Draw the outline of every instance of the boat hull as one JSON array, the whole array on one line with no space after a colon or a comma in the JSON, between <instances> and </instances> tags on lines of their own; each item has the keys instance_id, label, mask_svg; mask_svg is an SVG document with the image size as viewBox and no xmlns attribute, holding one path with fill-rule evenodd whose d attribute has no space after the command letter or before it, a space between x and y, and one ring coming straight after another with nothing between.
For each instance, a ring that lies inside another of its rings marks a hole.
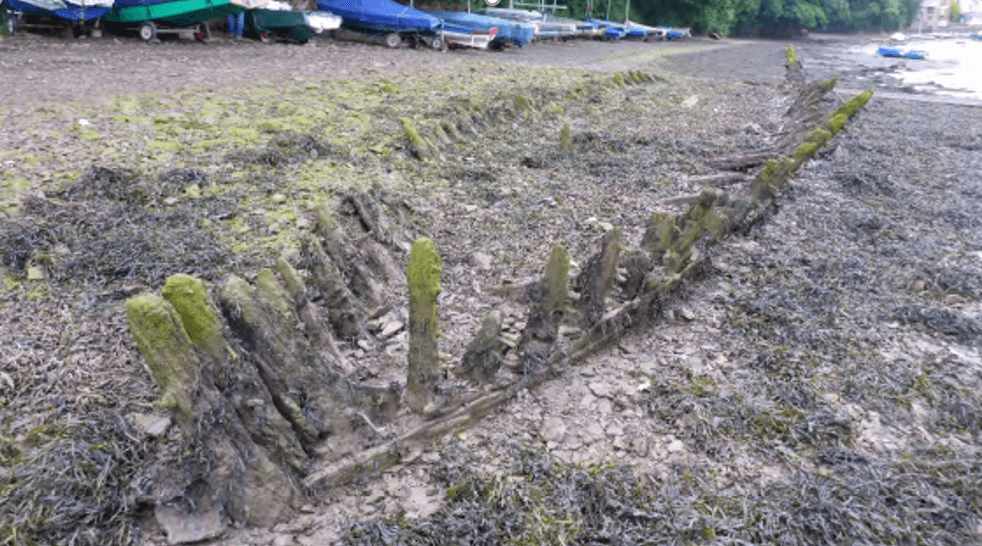
<instances>
[{"instance_id":1,"label":"boat hull","mask_svg":"<svg viewBox=\"0 0 982 546\"><path fill-rule=\"evenodd\" d=\"M155 0L117 0L115 5L105 18L107 22L113 23L136 24L149 21L163 22L178 27L186 27L196 25L212 19L222 18L265 4L261 1L199 0L173 0L162 2Z\"/></svg>"},{"instance_id":2,"label":"boat hull","mask_svg":"<svg viewBox=\"0 0 982 546\"><path fill-rule=\"evenodd\" d=\"M447 23L465 25L472 30L488 31L495 27L499 33L493 38L495 42L511 43L519 47L529 44L535 37L535 27L531 25L512 20L472 13L456 12L428 12L433 16L443 19Z\"/></svg>"},{"instance_id":3,"label":"boat hull","mask_svg":"<svg viewBox=\"0 0 982 546\"><path fill-rule=\"evenodd\" d=\"M3 5L14 11L32 15L57 18L75 22L83 22L97 19L107 14L112 6L111 0L107 0L100 2L67 2L60 0L3 0Z\"/></svg>"},{"instance_id":4,"label":"boat hull","mask_svg":"<svg viewBox=\"0 0 982 546\"><path fill-rule=\"evenodd\" d=\"M420 32L435 31L439 30L441 24L439 19L422 11L387 0L324 0L317 2L318 9L330 12L342 18L342 27L362 32L379 33Z\"/></svg>"}]
</instances>

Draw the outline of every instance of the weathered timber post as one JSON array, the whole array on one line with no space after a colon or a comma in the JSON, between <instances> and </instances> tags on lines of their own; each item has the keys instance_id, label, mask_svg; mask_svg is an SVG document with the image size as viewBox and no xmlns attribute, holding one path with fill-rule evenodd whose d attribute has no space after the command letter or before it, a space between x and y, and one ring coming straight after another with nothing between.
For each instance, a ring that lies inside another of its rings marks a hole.
<instances>
[{"instance_id":1,"label":"weathered timber post","mask_svg":"<svg viewBox=\"0 0 982 546\"><path fill-rule=\"evenodd\" d=\"M353 371L338 349L335 341L329 321L320 307L310 305L305 284L295 269L282 255L276 262L276 269L283 281L284 286L294 303L297 314L304 326L304 330L314 346L325 351L328 355L334 359L345 373Z\"/></svg>"},{"instance_id":2,"label":"weathered timber post","mask_svg":"<svg viewBox=\"0 0 982 546\"><path fill-rule=\"evenodd\" d=\"M154 469L155 516L171 543L193 542L217 537L226 529L226 517L236 522L258 525L272 525L288 512L298 496L294 484L306 460L289 426L276 411L263 382L238 357L225 340L221 318L200 281L184 274L168 278L163 291L165 298L148 293L126 301L128 324L155 381L163 391L162 406L171 408L182 429L186 450L181 459Z\"/></svg>"},{"instance_id":3,"label":"weathered timber post","mask_svg":"<svg viewBox=\"0 0 982 546\"><path fill-rule=\"evenodd\" d=\"M434 243L429 238L419 238L412 244L407 272L407 280L409 291L409 344L407 382L407 402L414 411L423 412L431 402L439 379L438 326L437 298L441 291L440 278L442 261L436 250Z\"/></svg>"},{"instance_id":4,"label":"weathered timber post","mask_svg":"<svg viewBox=\"0 0 982 546\"><path fill-rule=\"evenodd\" d=\"M502 318L500 312L494 310L486 315L480 328L468 345L459 367L459 375L467 377L479 383L490 381L498 371L502 363L502 353L503 345L499 338L502 326Z\"/></svg>"},{"instance_id":5,"label":"weathered timber post","mask_svg":"<svg viewBox=\"0 0 982 546\"><path fill-rule=\"evenodd\" d=\"M199 379L199 371L196 365L192 341L183 326L180 317L172 305L161 297L154 294L145 294L127 300L126 308L130 331L136 341L154 381L161 389L163 395L158 405L174 410L179 423L186 431L193 424L192 401L192 389Z\"/></svg>"},{"instance_id":6,"label":"weathered timber post","mask_svg":"<svg viewBox=\"0 0 982 546\"><path fill-rule=\"evenodd\" d=\"M566 312L566 301L568 293L568 276L570 264L570 255L562 245L556 244L552 249L542 280L532 296L533 300L519 346L519 356L523 373L530 373L548 360L557 337L559 326Z\"/></svg>"},{"instance_id":7,"label":"weathered timber post","mask_svg":"<svg viewBox=\"0 0 982 546\"><path fill-rule=\"evenodd\" d=\"M580 292L580 305L583 310L587 324L594 325L605 313L605 301L615 280L621 247L620 242L622 230L619 226L604 234L601 243L601 250L590 259L580 275L576 278L576 285Z\"/></svg>"},{"instance_id":8,"label":"weathered timber post","mask_svg":"<svg viewBox=\"0 0 982 546\"><path fill-rule=\"evenodd\" d=\"M364 332L366 313L361 304L355 297L345 282L341 272L336 263L324 250L320 242L315 237L307 237L303 242L303 249L309 263L312 279L316 288L319 288L324 299L324 303L328 310L331 324L338 337L347 340L359 337Z\"/></svg>"},{"instance_id":9,"label":"weathered timber post","mask_svg":"<svg viewBox=\"0 0 982 546\"><path fill-rule=\"evenodd\" d=\"M565 122L560 131L559 136L559 150L563 153L569 153L572 149L572 133L568 122Z\"/></svg>"}]
</instances>

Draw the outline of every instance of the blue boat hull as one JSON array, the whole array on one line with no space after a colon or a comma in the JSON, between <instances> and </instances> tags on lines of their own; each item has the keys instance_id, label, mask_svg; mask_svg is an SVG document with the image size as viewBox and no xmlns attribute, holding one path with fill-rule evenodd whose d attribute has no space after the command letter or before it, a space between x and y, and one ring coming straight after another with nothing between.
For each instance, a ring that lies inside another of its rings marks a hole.
<instances>
[{"instance_id":1,"label":"blue boat hull","mask_svg":"<svg viewBox=\"0 0 982 546\"><path fill-rule=\"evenodd\" d=\"M914 50L905 51L895 48L879 47L877 53L883 57L898 58L904 58L916 60L922 60L926 58L926 56L923 52Z\"/></svg>"},{"instance_id":2,"label":"blue boat hull","mask_svg":"<svg viewBox=\"0 0 982 546\"><path fill-rule=\"evenodd\" d=\"M26 14L58 18L74 22L83 22L93 20L101 17L107 14L111 8L107 6L81 6L66 2L64 8L54 9L45 9L21 0L3 0L2 4L12 10Z\"/></svg>"},{"instance_id":3,"label":"blue boat hull","mask_svg":"<svg viewBox=\"0 0 982 546\"><path fill-rule=\"evenodd\" d=\"M353 30L377 33L408 32L423 32L439 30L441 25L440 20L433 16L410 7L404 6L390 0L322 0L317 3L318 10L328 11L342 17L342 26Z\"/></svg>"}]
</instances>

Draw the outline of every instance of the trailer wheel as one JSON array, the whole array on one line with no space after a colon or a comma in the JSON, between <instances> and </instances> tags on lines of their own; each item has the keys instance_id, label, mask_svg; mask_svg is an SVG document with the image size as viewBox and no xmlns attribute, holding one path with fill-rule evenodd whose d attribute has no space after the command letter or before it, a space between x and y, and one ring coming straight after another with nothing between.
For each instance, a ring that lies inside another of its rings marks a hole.
<instances>
[{"instance_id":1,"label":"trailer wheel","mask_svg":"<svg viewBox=\"0 0 982 546\"><path fill-rule=\"evenodd\" d=\"M157 35L157 31L156 27L153 22L148 21L141 24L138 31L139 38L145 42L149 42L155 39Z\"/></svg>"},{"instance_id":2,"label":"trailer wheel","mask_svg":"<svg viewBox=\"0 0 982 546\"><path fill-rule=\"evenodd\" d=\"M440 51L445 50L446 46L445 42L441 36L436 36L431 39L430 46L432 49Z\"/></svg>"},{"instance_id":3,"label":"trailer wheel","mask_svg":"<svg viewBox=\"0 0 982 546\"><path fill-rule=\"evenodd\" d=\"M8 18L6 24L6 31L8 35L13 36L16 32L18 28L19 18L19 14L10 12L8 15Z\"/></svg>"},{"instance_id":4,"label":"trailer wheel","mask_svg":"<svg viewBox=\"0 0 982 546\"><path fill-rule=\"evenodd\" d=\"M385 45L389 48L396 48L400 46L402 42L401 36L397 33L391 33L386 35L384 39Z\"/></svg>"}]
</instances>

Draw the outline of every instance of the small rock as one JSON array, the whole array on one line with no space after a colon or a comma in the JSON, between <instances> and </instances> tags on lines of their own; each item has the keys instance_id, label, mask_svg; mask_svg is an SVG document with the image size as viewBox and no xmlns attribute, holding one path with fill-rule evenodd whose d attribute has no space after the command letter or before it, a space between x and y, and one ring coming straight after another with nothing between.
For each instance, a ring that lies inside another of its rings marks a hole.
<instances>
[{"instance_id":1,"label":"small rock","mask_svg":"<svg viewBox=\"0 0 982 546\"><path fill-rule=\"evenodd\" d=\"M949 294L944 297L943 302L947 305L955 305L967 303L967 300L963 297L959 295L955 294Z\"/></svg>"},{"instance_id":2,"label":"small rock","mask_svg":"<svg viewBox=\"0 0 982 546\"><path fill-rule=\"evenodd\" d=\"M566 426L563 419L556 417L549 417L544 422L540 430L541 436L548 442L560 442L566 436Z\"/></svg>"},{"instance_id":3,"label":"small rock","mask_svg":"<svg viewBox=\"0 0 982 546\"><path fill-rule=\"evenodd\" d=\"M685 443L678 439L673 439L666 447L666 451L669 453L679 453L685 451Z\"/></svg>"},{"instance_id":4,"label":"small rock","mask_svg":"<svg viewBox=\"0 0 982 546\"><path fill-rule=\"evenodd\" d=\"M465 204L461 206L465 212L470 213L477 211L479 208L478 206L470 204Z\"/></svg>"},{"instance_id":5,"label":"small rock","mask_svg":"<svg viewBox=\"0 0 982 546\"><path fill-rule=\"evenodd\" d=\"M272 546L291 546L295 543L292 535L286 534L280 534L275 537L271 543Z\"/></svg>"},{"instance_id":6,"label":"small rock","mask_svg":"<svg viewBox=\"0 0 982 546\"><path fill-rule=\"evenodd\" d=\"M914 292L922 292L924 291L926 287L926 283L922 280L917 280L913 282L912 287L911 287Z\"/></svg>"},{"instance_id":7,"label":"small rock","mask_svg":"<svg viewBox=\"0 0 982 546\"><path fill-rule=\"evenodd\" d=\"M309 229L311 225L310 220L305 217L301 216L297 218L295 224L296 228L302 230Z\"/></svg>"},{"instance_id":8,"label":"small rock","mask_svg":"<svg viewBox=\"0 0 982 546\"><path fill-rule=\"evenodd\" d=\"M612 425L608 427L606 431L608 435L617 437L624 435L624 430L620 426L616 425Z\"/></svg>"},{"instance_id":9,"label":"small rock","mask_svg":"<svg viewBox=\"0 0 982 546\"><path fill-rule=\"evenodd\" d=\"M33 265L28 267L26 272L27 276L27 280L32 281L38 281L46 279L47 275L45 270L42 266Z\"/></svg>"},{"instance_id":10,"label":"small rock","mask_svg":"<svg viewBox=\"0 0 982 546\"><path fill-rule=\"evenodd\" d=\"M187 197L192 199L196 199L201 197L201 187L197 184L191 184L184 189L184 192Z\"/></svg>"},{"instance_id":11,"label":"small rock","mask_svg":"<svg viewBox=\"0 0 982 546\"><path fill-rule=\"evenodd\" d=\"M589 409L597 399L594 395L588 393L582 398L580 402L579 407L583 409Z\"/></svg>"},{"instance_id":12,"label":"small rock","mask_svg":"<svg viewBox=\"0 0 982 546\"><path fill-rule=\"evenodd\" d=\"M399 332L405 327L404 323L397 321L391 321L386 323L382 326L381 330L378 336L379 339L384 341L390 338Z\"/></svg>"},{"instance_id":13,"label":"small rock","mask_svg":"<svg viewBox=\"0 0 982 546\"><path fill-rule=\"evenodd\" d=\"M487 270L491 269L492 265L492 258L490 255L480 252L476 252L471 255L471 262L475 269L479 271Z\"/></svg>"},{"instance_id":14,"label":"small rock","mask_svg":"<svg viewBox=\"0 0 982 546\"><path fill-rule=\"evenodd\" d=\"M699 99L697 95L693 95L686 98L682 103L683 108L692 108L698 103Z\"/></svg>"},{"instance_id":15,"label":"small rock","mask_svg":"<svg viewBox=\"0 0 982 546\"><path fill-rule=\"evenodd\" d=\"M299 264L301 256L300 250L294 247L291 247L284 250L282 254L283 258L289 263L294 266Z\"/></svg>"},{"instance_id":16,"label":"small rock","mask_svg":"<svg viewBox=\"0 0 982 546\"><path fill-rule=\"evenodd\" d=\"M609 387L605 384L598 382L593 382L588 385L588 387L593 394L599 398L606 398L610 396L610 392Z\"/></svg>"},{"instance_id":17,"label":"small rock","mask_svg":"<svg viewBox=\"0 0 982 546\"><path fill-rule=\"evenodd\" d=\"M597 224L599 229L603 231L603 232L607 232L613 229L613 224L609 222L600 222Z\"/></svg>"},{"instance_id":18,"label":"small rock","mask_svg":"<svg viewBox=\"0 0 982 546\"><path fill-rule=\"evenodd\" d=\"M142 414L136 413L130 415L129 419L135 427L149 437L159 437L166 433L172 423L170 415Z\"/></svg>"},{"instance_id":19,"label":"small rock","mask_svg":"<svg viewBox=\"0 0 982 546\"><path fill-rule=\"evenodd\" d=\"M166 206L173 206L179 203L179 199L175 196L171 196L169 197L168 197L163 200L163 204Z\"/></svg>"},{"instance_id":20,"label":"small rock","mask_svg":"<svg viewBox=\"0 0 982 546\"><path fill-rule=\"evenodd\" d=\"M271 196L272 201L278 203L282 203L286 201L286 197L284 194L280 193L276 193Z\"/></svg>"}]
</instances>

